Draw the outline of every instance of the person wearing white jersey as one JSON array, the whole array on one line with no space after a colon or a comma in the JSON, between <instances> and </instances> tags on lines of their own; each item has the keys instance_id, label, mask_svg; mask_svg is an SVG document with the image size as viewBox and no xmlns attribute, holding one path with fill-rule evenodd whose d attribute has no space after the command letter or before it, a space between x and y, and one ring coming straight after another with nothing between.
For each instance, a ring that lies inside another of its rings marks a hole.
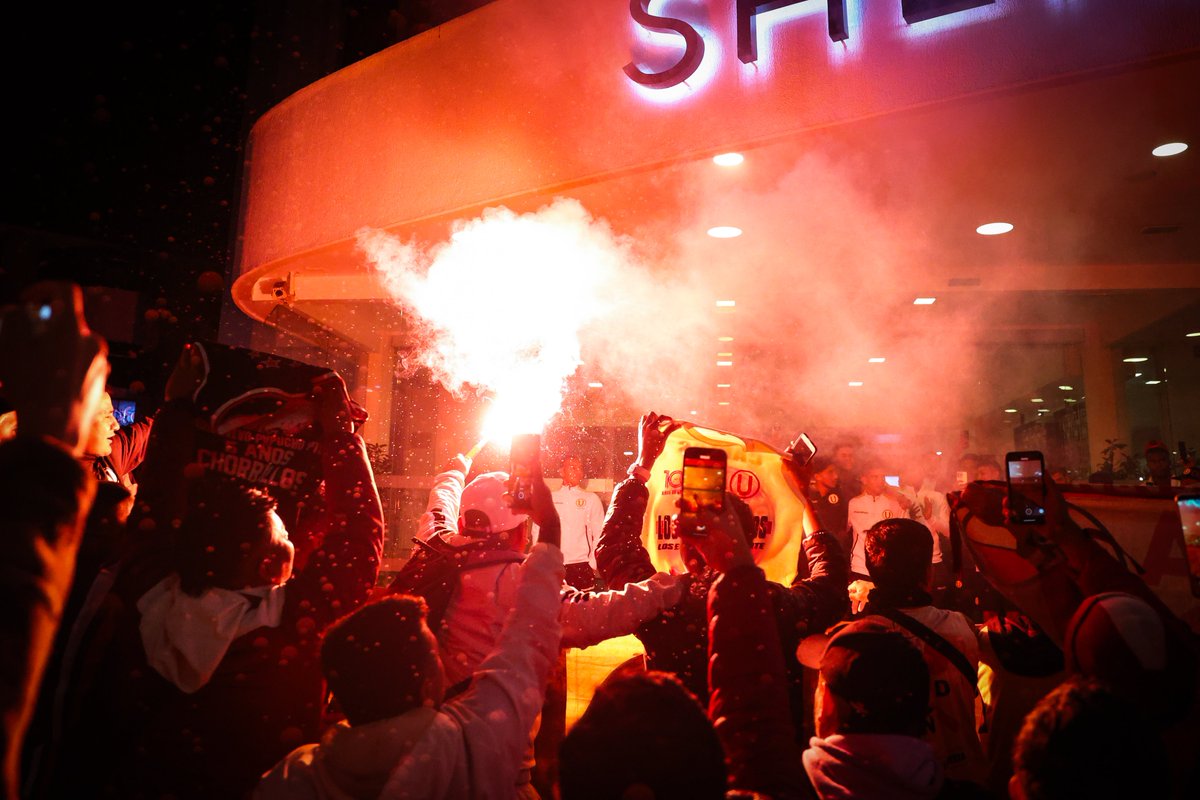
<instances>
[{"instance_id":1,"label":"person wearing white jersey","mask_svg":"<svg viewBox=\"0 0 1200 800\"><path fill-rule=\"evenodd\" d=\"M562 536L562 550L566 568L566 583L580 590L594 589L600 583L596 568L595 550L604 520L604 507L596 493L584 490L581 485L584 475L581 461L577 456L569 455L564 458L561 467L562 487L552 492L553 501L561 522Z\"/></svg>"},{"instance_id":2,"label":"person wearing white jersey","mask_svg":"<svg viewBox=\"0 0 1200 800\"><path fill-rule=\"evenodd\" d=\"M850 569L852 581L868 582L864 545L865 532L878 522L892 518L909 518L923 521L920 507L907 497L886 485L884 467L873 462L862 474L863 492L850 500L848 507L848 518L852 533L852 543ZM933 538L933 562L938 565L942 560L940 545L934 533ZM858 611L861 604L853 602L856 598L851 592L852 610Z\"/></svg>"}]
</instances>

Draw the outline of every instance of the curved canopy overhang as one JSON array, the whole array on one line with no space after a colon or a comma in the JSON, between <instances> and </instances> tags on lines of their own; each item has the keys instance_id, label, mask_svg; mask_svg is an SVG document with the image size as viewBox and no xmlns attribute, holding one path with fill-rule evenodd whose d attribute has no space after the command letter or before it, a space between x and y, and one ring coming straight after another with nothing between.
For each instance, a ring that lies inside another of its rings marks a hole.
<instances>
[{"instance_id":1,"label":"curved canopy overhang","mask_svg":"<svg viewBox=\"0 0 1200 800\"><path fill-rule=\"evenodd\" d=\"M634 84L624 66L658 72L695 53L680 34L651 34L634 19L647 3L618 0L499 0L353 65L300 91L259 119L250 135L234 301L258 320L307 284L311 298L377 299L382 296L353 240L365 225L436 240L452 219L501 202L518 208L560 194L585 195L592 214L629 223L669 211L664 194L670 168L730 149L804 147L806 132L829 131L912 110L991 101L991 116L1006 115L1004 104L1031 87L1053 87L1120 74L1137 66L1168 71L1167 83L1187 85L1194 115L1200 24L1200 4L1184 0L1130 3L1126 0L999 0L995 3L807 0L756 16L755 60L739 60L736 1L651 3L652 12L684 21L704 39L704 57L686 82L666 90ZM903 13L917 7L942 9L939 16L909 24ZM845 41L831 39L832 14L846 8ZM1043 113L1030 126L1053 119L1053 96L1043 96ZM908 135L928 138L936 117ZM1095 91L1128 91L1132 103L1140 90L1134 85ZM1068 271L1051 280L1068 283L1084 278Z\"/></svg>"}]
</instances>

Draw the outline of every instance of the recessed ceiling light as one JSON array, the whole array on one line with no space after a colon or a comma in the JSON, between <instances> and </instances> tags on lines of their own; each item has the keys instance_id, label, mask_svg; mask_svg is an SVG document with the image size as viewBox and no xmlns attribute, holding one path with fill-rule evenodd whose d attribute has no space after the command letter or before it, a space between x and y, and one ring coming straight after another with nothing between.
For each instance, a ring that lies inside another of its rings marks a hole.
<instances>
[{"instance_id":1,"label":"recessed ceiling light","mask_svg":"<svg viewBox=\"0 0 1200 800\"><path fill-rule=\"evenodd\" d=\"M863 381L849 381L847 386L854 387L859 387L863 386Z\"/></svg>"},{"instance_id":2,"label":"recessed ceiling light","mask_svg":"<svg viewBox=\"0 0 1200 800\"><path fill-rule=\"evenodd\" d=\"M1134 375L1135 379L1136 377L1140 377L1144 374L1141 372L1135 372Z\"/></svg>"},{"instance_id":3,"label":"recessed ceiling light","mask_svg":"<svg viewBox=\"0 0 1200 800\"><path fill-rule=\"evenodd\" d=\"M934 452L937 456L941 456L943 455L943 451L939 450Z\"/></svg>"},{"instance_id":4,"label":"recessed ceiling light","mask_svg":"<svg viewBox=\"0 0 1200 800\"><path fill-rule=\"evenodd\" d=\"M603 388L603 382L589 382L589 388Z\"/></svg>"},{"instance_id":5,"label":"recessed ceiling light","mask_svg":"<svg viewBox=\"0 0 1200 800\"><path fill-rule=\"evenodd\" d=\"M992 222L981 225L976 228L976 232L981 235L990 236L1005 234L1013 230L1013 224L1006 222Z\"/></svg>"},{"instance_id":6,"label":"recessed ceiling light","mask_svg":"<svg viewBox=\"0 0 1200 800\"><path fill-rule=\"evenodd\" d=\"M695 410L693 410L689 412L689 414L694 416L698 414L699 413Z\"/></svg>"},{"instance_id":7,"label":"recessed ceiling light","mask_svg":"<svg viewBox=\"0 0 1200 800\"><path fill-rule=\"evenodd\" d=\"M1057 388L1064 391L1069 391L1073 390L1073 387L1069 385L1061 385Z\"/></svg>"},{"instance_id":8,"label":"recessed ceiling light","mask_svg":"<svg viewBox=\"0 0 1200 800\"><path fill-rule=\"evenodd\" d=\"M717 355L718 357L731 358L734 354L731 352L718 352Z\"/></svg>"},{"instance_id":9,"label":"recessed ceiling light","mask_svg":"<svg viewBox=\"0 0 1200 800\"><path fill-rule=\"evenodd\" d=\"M1037 410L1040 413L1049 413L1049 409L1045 408L1041 408Z\"/></svg>"},{"instance_id":10,"label":"recessed ceiling light","mask_svg":"<svg viewBox=\"0 0 1200 800\"><path fill-rule=\"evenodd\" d=\"M633 456L635 452L631 451L624 451L623 454L625 456Z\"/></svg>"},{"instance_id":11,"label":"recessed ceiling light","mask_svg":"<svg viewBox=\"0 0 1200 800\"><path fill-rule=\"evenodd\" d=\"M1188 144L1181 142L1164 143L1156 147L1152 151L1153 155L1159 157L1166 157L1180 154L1188 149Z\"/></svg>"},{"instance_id":12,"label":"recessed ceiling light","mask_svg":"<svg viewBox=\"0 0 1200 800\"><path fill-rule=\"evenodd\" d=\"M726 383L718 383L716 388L730 388L732 384Z\"/></svg>"},{"instance_id":13,"label":"recessed ceiling light","mask_svg":"<svg viewBox=\"0 0 1200 800\"><path fill-rule=\"evenodd\" d=\"M883 357L872 357L868 359L868 363L885 363L887 358Z\"/></svg>"},{"instance_id":14,"label":"recessed ceiling light","mask_svg":"<svg viewBox=\"0 0 1200 800\"><path fill-rule=\"evenodd\" d=\"M1135 357L1128 357L1123 359L1123 362L1128 363L1140 363L1148 361L1148 357L1139 356Z\"/></svg>"},{"instance_id":15,"label":"recessed ceiling light","mask_svg":"<svg viewBox=\"0 0 1200 800\"><path fill-rule=\"evenodd\" d=\"M726 239L735 238L741 236L743 232L740 228L733 226L716 226L707 230L707 234L711 237L721 239Z\"/></svg>"},{"instance_id":16,"label":"recessed ceiling light","mask_svg":"<svg viewBox=\"0 0 1200 800\"><path fill-rule=\"evenodd\" d=\"M730 342L734 341L734 338L729 336L722 336L717 338L719 342Z\"/></svg>"},{"instance_id":17,"label":"recessed ceiling light","mask_svg":"<svg viewBox=\"0 0 1200 800\"><path fill-rule=\"evenodd\" d=\"M1014 408L1007 408L1003 410L1006 413L1018 413L1018 409Z\"/></svg>"},{"instance_id":18,"label":"recessed ceiling light","mask_svg":"<svg viewBox=\"0 0 1200 800\"><path fill-rule=\"evenodd\" d=\"M744 160L744 156L736 152L729 152L717 155L712 158L713 162L719 166L730 167L740 165Z\"/></svg>"},{"instance_id":19,"label":"recessed ceiling light","mask_svg":"<svg viewBox=\"0 0 1200 800\"><path fill-rule=\"evenodd\" d=\"M1040 403L1044 402L1044 398L1031 398L1030 402L1035 403Z\"/></svg>"},{"instance_id":20,"label":"recessed ceiling light","mask_svg":"<svg viewBox=\"0 0 1200 800\"><path fill-rule=\"evenodd\" d=\"M1193 338L1200 337L1200 331L1196 331L1194 332L1190 332L1185 335L1188 338Z\"/></svg>"},{"instance_id":21,"label":"recessed ceiling light","mask_svg":"<svg viewBox=\"0 0 1200 800\"><path fill-rule=\"evenodd\" d=\"M719 401L718 404L720 406L729 406L731 402L727 401Z\"/></svg>"},{"instance_id":22,"label":"recessed ceiling light","mask_svg":"<svg viewBox=\"0 0 1200 800\"><path fill-rule=\"evenodd\" d=\"M916 297L913 302L914 305L930 305L935 304L936 298L932 297Z\"/></svg>"},{"instance_id":23,"label":"recessed ceiling light","mask_svg":"<svg viewBox=\"0 0 1200 800\"><path fill-rule=\"evenodd\" d=\"M1073 398L1064 398L1064 402L1067 403L1076 403L1077 401Z\"/></svg>"},{"instance_id":24,"label":"recessed ceiling light","mask_svg":"<svg viewBox=\"0 0 1200 800\"><path fill-rule=\"evenodd\" d=\"M1156 379L1152 380L1147 380L1144 385L1157 385L1161 383L1161 381Z\"/></svg>"},{"instance_id":25,"label":"recessed ceiling light","mask_svg":"<svg viewBox=\"0 0 1200 800\"><path fill-rule=\"evenodd\" d=\"M733 361L729 360L716 360L716 366L721 367L729 367L733 365Z\"/></svg>"},{"instance_id":26,"label":"recessed ceiling light","mask_svg":"<svg viewBox=\"0 0 1200 800\"><path fill-rule=\"evenodd\" d=\"M727 308L736 307L736 300L716 300L716 307Z\"/></svg>"}]
</instances>

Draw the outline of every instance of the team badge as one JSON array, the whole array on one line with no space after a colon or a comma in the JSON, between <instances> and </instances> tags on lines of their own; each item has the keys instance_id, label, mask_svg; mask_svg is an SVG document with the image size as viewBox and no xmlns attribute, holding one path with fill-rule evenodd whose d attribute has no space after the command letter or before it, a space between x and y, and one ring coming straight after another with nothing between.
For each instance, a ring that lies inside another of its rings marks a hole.
<instances>
[{"instance_id":1,"label":"team badge","mask_svg":"<svg viewBox=\"0 0 1200 800\"><path fill-rule=\"evenodd\" d=\"M882 519L889 519L893 517L893 512L890 510L886 510L882 512Z\"/></svg>"},{"instance_id":2,"label":"team badge","mask_svg":"<svg viewBox=\"0 0 1200 800\"><path fill-rule=\"evenodd\" d=\"M825 498L829 504L839 504L840 500L839 496L835 493L831 493Z\"/></svg>"},{"instance_id":3,"label":"team badge","mask_svg":"<svg viewBox=\"0 0 1200 800\"><path fill-rule=\"evenodd\" d=\"M586 505L586 500L581 498L575 501L577 508L582 508Z\"/></svg>"}]
</instances>

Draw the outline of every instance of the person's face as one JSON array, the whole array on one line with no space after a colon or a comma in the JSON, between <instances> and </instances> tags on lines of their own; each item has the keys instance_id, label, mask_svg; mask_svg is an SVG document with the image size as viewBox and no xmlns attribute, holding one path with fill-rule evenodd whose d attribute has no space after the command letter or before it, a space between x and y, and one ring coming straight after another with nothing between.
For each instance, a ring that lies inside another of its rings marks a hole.
<instances>
[{"instance_id":1,"label":"person's face","mask_svg":"<svg viewBox=\"0 0 1200 800\"><path fill-rule=\"evenodd\" d=\"M1151 450L1146 456L1149 473L1152 478L1160 479L1165 478L1170 476L1170 460L1169 455L1159 450Z\"/></svg>"},{"instance_id":2,"label":"person's face","mask_svg":"<svg viewBox=\"0 0 1200 800\"><path fill-rule=\"evenodd\" d=\"M270 537L263 560L263 578L269 583L275 585L282 585L291 578L295 554L294 546L290 541L285 524L276 512L272 510L268 515L268 522L270 533Z\"/></svg>"},{"instance_id":3,"label":"person's face","mask_svg":"<svg viewBox=\"0 0 1200 800\"><path fill-rule=\"evenodd\" d=\"M823 681L814 696L814 710L815 732L818 737L825 738L837 732L838 727L837 701Z\"/></svg>"},{"instance_id":4,"label":"person's face","mask_svg":"<svg viewBox=\"0 0 1200 800\"><path fill-rule=\"evenodd\" d=\"M984 464L979 466L976 472L975 479L981 481L997 481L1001 480L1001 472L995 465L989 464Z\"/></svg>"},{"instance_id":5,"label":"person's face","mask_svg":"<svg viewBox=\"0 0 1200 800\"><path fill-rule=\"evenodd\" d=\"M561 472L564 485L569 486L577 486L581 484L583 477L583 471L581 461L578 457L569 457L563 461Z\"/></svg>"},{"instance_id":6,"label":"person's face","mask_svg":"<svg viewBox=\"0 0 1200 800\"><path fill-rule=\"evenodd\" d=\"M922 458L923 473L925 478L937 478L941 471L941 458L934 453L928 453Z\"/></svg>"},{"instance_id":7,"label":"person's face","mask_svg":"<svg viewBox=\"0 0 1200 800\"><path fill-rule=\"evenodd\" d=\"M813 476L818 485L827 491L835 489L838 483L838 473L836 465L831 464L827 467Z\"/></svg>"},{"instance_id":8,"label":"person's face","mask_svg":"<svg viewBox=\"0 0 1200 800\"><path fill-rule=\"evenodd\" d=\"M96 415L92 421L87 434L84 450L88 455L99 457L110 455L112 451L111 439L119 429L119 425L114 415L114 410L110 395L103 393Z\"/></svg>"},{"instance_id":9,"label":"person's face","mask_svg":"<svg viewBox=\"0 0 1200 800\"><path fill-rule=\"evenodd\" d=\"M886 484L885 477L885 471L881 468L873 468L862 474L862 482L865 491L872 495L878 495L882 493Z\"/></svg>"},{"instance_id":10,"label":"person's face","mask_svg":"<svg viewBox=\"0 0 1200 800\"><path fill-rule=\"evenodd\" d=\"M17 432L17 414L15 410L0 414L0 442L6 441L14 437Z\"/></svg>"},{"instance_id":11,"label":"person's face","mask_svg":"<svg viewBox=\"0 0 1200 800\"><path fill-rule=\"evenodd\" d=\"M855 463L855 457L853 448L846 446L836 448L834 455L834 461L839 468L843 470L853 470Z\"/></svg>"}]
</instances>

